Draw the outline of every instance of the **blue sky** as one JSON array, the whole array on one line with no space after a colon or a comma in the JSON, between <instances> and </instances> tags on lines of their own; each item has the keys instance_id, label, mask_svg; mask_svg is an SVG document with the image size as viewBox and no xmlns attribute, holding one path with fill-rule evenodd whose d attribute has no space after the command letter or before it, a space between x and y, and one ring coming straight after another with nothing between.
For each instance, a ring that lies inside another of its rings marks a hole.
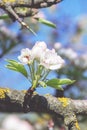
<instances>
[{"instance_id":1,"label":"blue sky","mask_svg":"<svg viewBox=\"0 0 87 130\"><path fill-rule=\"evenodd\" d=\"M64 0L62 1L64 2L60 3L60 7L62 7L63 11L68 14L74 17L78 17L76 16L80 15L84 13L87 13L87 0L82 1L84 0Z\"/></svg>"}]
</instances>

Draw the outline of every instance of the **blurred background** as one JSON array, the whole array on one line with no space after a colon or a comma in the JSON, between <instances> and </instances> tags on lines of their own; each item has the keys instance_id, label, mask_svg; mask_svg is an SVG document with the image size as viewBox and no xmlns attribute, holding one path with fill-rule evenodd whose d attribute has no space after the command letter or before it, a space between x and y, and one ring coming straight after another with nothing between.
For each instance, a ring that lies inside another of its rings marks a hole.
<instances>
[{"instance_id":1,"label":"blurred background","mask_svg":"<svg viewBox=\"0 0 87 130\"><path fill-rule=\"evenodd\" d=\"M16 21L17 22L12 22L11 18L5 19L0 19L0 86L2 87L6 87L19 90L28 89L30 86L29 82L20 74L16 72L14 72L5 68L6 63L5 59L11 59L18 60L17 58L20 54L20 50L27 47L30 48L34 45L36 41L45 41L50 49L54 47L58 54L62 56L65 60L65 65L63 69L57 71L50 74L49 78L55 77L60 78L68 78L76 80L76 82L75 83L71 85L63 86L64 90L64 92L55 90L55 89L47 87L48 88L38 88L36 91L41 94L49 93L57 97L61 97L64 96L69 97L75 99L87 99L87 1L77 0L69 1L71 0L63 0L62 2L49 8L41 9L39 11L38 17L41 17L46 19L56 24L56 29L43 25L34 20L33 18L29 17L24 19L25 22L36 32L38 36L36 37L30 32L26 29L21 29L21 28L20 24ZM37 115L35 112L32 117L31 114L12 115L0 113L1 124L1 129L9 130L10 129L12 130L12 128L6 126L6 121L9 122L9 120L18 120L19 122L24 121L28 123L24 123L29 126L28 127L29 130L38 129L36 130L43 129L47 130L48 129L47 125L48 121L52 118L48 115ZM85 117L79 116L78 119L80 123L81 129L87 130L87 117ZM59 124L53 126L55 126L54 130L65 130L65 129L62 123L61 119L57 119L59 123ZM1 15L6 12L1 11L0 9L0 15L3 16ZM16 130L20 127L18 126L18 128L13 129L15 130ZM38 126L37 128L35 125L36 123ZM32 124L36 127L33 128ZM22 129L27 130L27 128ZM7 123L8 124L10 125L10 123ZM31 126L32 128L29 128ZM22 127L24 126L19 126Z\"/></svg>"}]
</instances>

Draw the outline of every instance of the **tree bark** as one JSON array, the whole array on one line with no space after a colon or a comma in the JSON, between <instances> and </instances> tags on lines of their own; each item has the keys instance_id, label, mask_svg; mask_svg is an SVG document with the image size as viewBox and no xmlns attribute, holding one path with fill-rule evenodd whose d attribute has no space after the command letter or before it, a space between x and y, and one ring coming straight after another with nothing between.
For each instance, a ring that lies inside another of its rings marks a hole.
<instances>
[{"instance_id":1,"label":"tree bark","mask_svg":"<svg viewBox=\"0 0 87 130\"><path fill-rule=\"evenodd\" d=\"M7 89L9 88L0 88L0 112L18 112L22 113L26 112L27 113L31 111L32 112L45 113L54 114L63 118L64 120L65 125L68 127L68 130L80 130L77 120L76 115L81 114L87 114L87 100L75 100L68 98L63 97L59 98L57 98L49 94L43 96L38 94L35 94L35 92L30 96L25 99L26 91L22 90L22 91ZM26 106L23 105L25 105L24 103L26 99Z\"/></svg>"},{"instance_id":2,"label":"tree bark","mask_svg":"<svg viewBox=\"0 0 87 130\"><path fill-rule=\"evenodd\" d=\"M2 8L6 8L4 7L10 6L14 8L17 7L22 7L35 8L42 8L49 7L53 5L61 2L62 1L64 0L23 0L23 2L22 2L19 0L20 1L14 0L15 1L9 0L9 4L8 1L2 1L4 0L0 1L0 7Z\"/></svg>"}]
</instances>

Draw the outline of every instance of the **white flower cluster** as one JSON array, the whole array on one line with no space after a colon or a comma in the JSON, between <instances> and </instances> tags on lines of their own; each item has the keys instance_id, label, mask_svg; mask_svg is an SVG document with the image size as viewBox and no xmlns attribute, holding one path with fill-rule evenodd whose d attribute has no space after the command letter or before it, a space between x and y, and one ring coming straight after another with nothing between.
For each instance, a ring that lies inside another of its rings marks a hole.
<instances>
[{"instance_id":1,"label":"white flower cluster","mask_svg":"<svg viewBox=\"0 0 87 130\"><path fill-rule=\"evenodd\" d=\"M58 55L57 54L54 49L50 50L48 49L46 44L45 42L41 42L40 41L36 42L36 43L31 50L27 48L21 50L21 54L22 55L18 56L18 58L22 64L30 64L35 60L39 61L39 65L41 65L45 67L47 69L54 70L62 68L64 64L64 60Z\"/></svg>"}]
</instances>

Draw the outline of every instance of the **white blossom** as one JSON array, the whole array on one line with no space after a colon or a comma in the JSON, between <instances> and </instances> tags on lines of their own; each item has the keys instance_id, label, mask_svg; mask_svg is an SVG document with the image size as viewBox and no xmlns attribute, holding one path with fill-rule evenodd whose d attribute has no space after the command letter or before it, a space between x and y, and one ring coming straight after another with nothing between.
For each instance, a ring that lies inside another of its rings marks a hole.
<instances>
[{"instance_id":1,"label":"white blossom","mask_svg":"<svg viewBox=\"0 0 87 130\"><path fill-rule=\"evenodd\" d=\"M40 41L36 42L36 43L32 49L32 51L31 49L33 59L39 59L39 61L41 57L44 52L47 48L47 46L45 42L41 42Z\"/></svg>"},{"instance_id":2,"label":"white blossom","mask_svg":"<svg viewBox=\"0 0 87 130\"><path fill-rule=\"evenodd\" d=\"M27 48L21 50L21 54L22 55L18 56L19 61L23 64L27 64L32 60L31 55L31 50L30 50Z\"/></svg>"},{"instance_id":3,"label":"white blossom","mask_svg":"<svg viewBox=\"0 0 87 130\"><path fill-rule=\"evenodd\" d=\"M41 58L40 64L46 68L52 70L54 70L62 68L62 67L64 64L64 60L58 55L57 54L54 49L51 50L47 49L46 50L43 54Z\"/></svg>"},{"instance_id":4,"label":"white blossom","mask_svg":"<svg viewBox=\"0 0 87 130\"><path fill-rule=\"evenodd\" d=\"M64 60L58 55L57 54L54 49L50 50L48 49L46 43L42 41L42 42L39 41L37 42L36 43L30 51L28 48L26 48L21 50L21 54L22 55L18 56L18 58L22 64L26 64L31 63L33 62L30 62L36 59L40 62L38 63L43 66L47 69L53 70L60 69L64 64Z\"/></svg>"}]
</instances>

